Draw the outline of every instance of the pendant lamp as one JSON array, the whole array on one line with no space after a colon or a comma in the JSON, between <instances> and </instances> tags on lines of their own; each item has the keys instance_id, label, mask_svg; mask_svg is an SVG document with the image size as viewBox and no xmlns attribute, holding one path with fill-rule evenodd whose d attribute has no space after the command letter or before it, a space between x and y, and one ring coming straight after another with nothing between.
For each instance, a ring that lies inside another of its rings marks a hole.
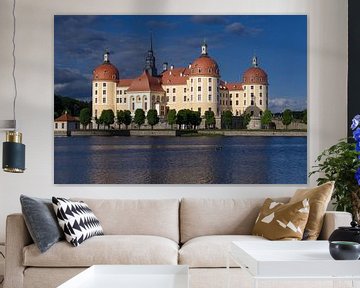
<instances>
[{"instance_id":1,"label":"pendant lamp","mask_svg":"<svg viewBox=\"0 0 360 288\"><path fill-rule=\"evenodd\" d=\"M22 142L22 133L18 132L16 128L16 110L17 88L17 84L15 75L16 63L15 51L16 19L15 11L16 5L16 0L13 0L12 14L13 18L12 52L13 60L13 64L12 75L14 87L13 112L13 120L6 120L0 121L0 130L8 130L6 133L6 139L3 143L3 156L2 167L5 172L16 173L23 173L25 169L25 146Z\"/></svg>"}]
</instances>

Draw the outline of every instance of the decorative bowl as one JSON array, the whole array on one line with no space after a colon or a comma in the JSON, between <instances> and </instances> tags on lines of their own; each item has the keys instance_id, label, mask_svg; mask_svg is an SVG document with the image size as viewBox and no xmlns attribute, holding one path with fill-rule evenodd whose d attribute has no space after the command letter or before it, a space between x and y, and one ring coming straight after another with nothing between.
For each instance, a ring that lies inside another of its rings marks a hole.
<instances>
[{"instance_id":1,"label":"decorative bowl","mask_svg":"<svg viewBox=\"0 0 360 288\"><path fill-rule=\"evenodd\" d=\"M356 242L342 241L331 241L329 246L329 250L332 257L336 260L358 260L360 256L360 244Z\"/></svg>"}]
</instances>

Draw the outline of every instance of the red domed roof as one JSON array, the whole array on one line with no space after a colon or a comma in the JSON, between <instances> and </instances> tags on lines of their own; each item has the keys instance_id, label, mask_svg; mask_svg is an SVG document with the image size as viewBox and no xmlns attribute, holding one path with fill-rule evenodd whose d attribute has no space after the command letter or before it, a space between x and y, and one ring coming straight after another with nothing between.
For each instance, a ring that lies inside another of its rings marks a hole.
<instances>
[{"instance_id":1,"label":"red domed roof","mask_svg":"<svg viewBox=\"0 0 360 288\"><path fill-rule=\"evenodd\" d=\"M266 72L262 69L258 67L252 67L248 69L247 69L243 75L243 84L261 84L266 85L268 84L268 80Z\"/></svg>"},{"instance_id":2,"label":"red domed roof","mask_svg":"<svg viewBox=\"0 0 360 288\"><path fill-rule=\"evenodd\" d=\"M95 68L93 72L93 81L105 80L106 81L113 81L115 82L119 80L119 72L117 68L112 64L109 62L104 62L104 63Z\"/></svg>"},{"instance_id":3,"label":"red domed roof","mask_svg":"<svg viewBox=\"0 0 360 288\"><path fill-rule=\"evenodd\" d=\"M190 76L205 76L216 77L220 77L219 72L218 64L212 58L207 55L202 55L194 61L191 65L190 70Z\"/></svg>"}]
</instances>

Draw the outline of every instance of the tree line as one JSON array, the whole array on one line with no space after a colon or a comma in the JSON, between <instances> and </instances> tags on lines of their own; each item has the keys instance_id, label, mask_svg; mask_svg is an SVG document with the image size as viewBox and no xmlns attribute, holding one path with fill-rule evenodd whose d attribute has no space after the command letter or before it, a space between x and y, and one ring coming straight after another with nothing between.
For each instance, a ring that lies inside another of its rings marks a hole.
<instances>
[{"instance_id":1,"label":"tree line","mask_svg":"<svg viewBox=\"0 0 360 288\"><path fill-rule=\"evenodd\" d=\"M136 124L139 130L146 120L151 129L160 122L160 119L156 109L151 109L148 111L146 117L143 109L136 109L133 117L131 116L131 112L128 110L120 110L116 112L116 118L113 110L109 109L107 110L103 110L100 117L96 118L97 130L102 125L109 128L116 122L119 126L119 130L122 124L127 128L132 122ZM178 125L178 129L196 129L204 119L206 129L215 129L216 125L216 119L213 111L206 111L202 118L200 112L187 109L181 109L177 113L175 109L170 109L167 114L166 119L172 130L174 125ZM271 129L272 127L274 116L270 110L265 110L261 117L261 124L264 129ZM226 129L231 129L233 125L233 121L234 117L232 111L228 110L223 112L221 118L222 126ZM92 117L90 108L85 107L80 112L79 119L81 124L86 128L91 122ZM294 116L292 111L286 108L281 115L281 120L287 129L290 124L294 121ZM250 113L235 117L241 120L240 128L245 130L251 119ZM301 116L301 121L306 124L307 122L307 111L303 110Z\"/></svg>"}]
</instances>

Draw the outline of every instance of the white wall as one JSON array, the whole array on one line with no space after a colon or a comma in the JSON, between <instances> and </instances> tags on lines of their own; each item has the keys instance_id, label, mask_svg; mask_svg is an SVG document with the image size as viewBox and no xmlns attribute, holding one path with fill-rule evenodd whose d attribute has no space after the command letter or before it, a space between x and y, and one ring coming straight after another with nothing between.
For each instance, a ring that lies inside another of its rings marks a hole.
<instances>
[{"instance_id":1,"label":"white wall","mask_svg":"<svg viewBox=\"0 0 360 288\"><path fill-rule=\"evenodd\" d=\"M124 0L120 1L116 0L46 0L18 0L17 11L18 27L16 40L17 46L17 75L19 95L18 100L18 127L23 133L27 151L27 171L22 175L11 174L0 172L0 242L5 240L5 220L7 214L20 211L19 196L22 193L39 197L49 197L53 195L103 198L149 198L154 197L159 198L188 196L195 197L250 197L283 196L291 195L297 187L286 185L53 185L53 178L53 14L219 14L307 14L309 26L309 58L308 73L309 93L308 97L309 113L309 166L313 164L313 160L323 148L346 136L346 116L347 94L346 85L347 63L347 1L331 0L224 0L220 2L216 0L199 1L187 0ZM11 119L11 105L13 90L11 75L11 35L12 29L11 0L1 0L0 8L0 119ZM4 133L0 133L0 140L4 139Z\"/></svg>"}]
</instances>

